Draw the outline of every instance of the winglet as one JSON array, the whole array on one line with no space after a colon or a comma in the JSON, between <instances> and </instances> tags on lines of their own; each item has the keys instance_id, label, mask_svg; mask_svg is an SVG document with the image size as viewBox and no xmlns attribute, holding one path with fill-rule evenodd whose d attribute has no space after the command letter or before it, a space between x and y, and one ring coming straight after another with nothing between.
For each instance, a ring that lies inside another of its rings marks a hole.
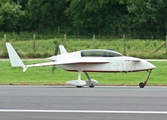
<instances>
[{"instance_id":1,"label":"winglet","mask_svg":"<svg viewBox=\"0 0 167 120\"><path fill-rule=\"evenodd\" d=\"M16 66L22 67L24 72L25 72L27 68L26 68L24 64L18 55L13 47L10 43L6 43L6 45L9 56L12 67L18 67Z\"/></svg>"},{"instance_id":2,"label":"winglet","mask_svg":"<svg viewBox=\"0 0 167 120\"><path fill-rule=\"evenodd\" d=\"M67 54L68 53L63 45L59 45L60 53L63 54Z\"/></svg>"}]
</instances>

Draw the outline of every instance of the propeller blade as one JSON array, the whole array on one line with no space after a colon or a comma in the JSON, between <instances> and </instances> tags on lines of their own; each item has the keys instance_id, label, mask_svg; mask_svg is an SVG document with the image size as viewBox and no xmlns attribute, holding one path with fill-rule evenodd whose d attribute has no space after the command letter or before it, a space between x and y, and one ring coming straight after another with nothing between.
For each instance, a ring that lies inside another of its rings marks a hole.
<instances>
[{"instance_id":1,"label":"propeller blade","mask_svg":"<svg viewBox=\"0 0 167 120\"><path fill-rule=\"evenodd\" d=\"M52 69L52 75L54 72L55 66L53 64Z\"/></svg>"},{"instance_id":2,"label":"propeller blade","mask_svg":"<svg viewBox=\"0 0 167 120\"><path fill-rule=\"evenodd\" d=\"M47 59L54 61L55 61L55 56L59 55L58 54L59 48L59 44L57 42L55 51L54 56L53 56ZM52 68L52 75L54 73L55 65L53 65Z\"/></svg>"},{"instance_id":3,"label":"propeller blade","mask_svg":"<svg viewBox=\"0 0 167 120\"><path fill-rule=\"evenodd\" d=\"M58 54L59 48L59 44L57 43L56 45L55 54L53 55L57 56Z\"/></svg>"}]
</instances>

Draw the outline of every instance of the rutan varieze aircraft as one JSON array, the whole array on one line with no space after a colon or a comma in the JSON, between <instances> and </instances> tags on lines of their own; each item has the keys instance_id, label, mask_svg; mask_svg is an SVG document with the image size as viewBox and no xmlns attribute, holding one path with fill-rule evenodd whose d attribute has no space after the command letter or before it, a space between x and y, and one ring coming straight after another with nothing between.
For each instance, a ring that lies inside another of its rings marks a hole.
<instances>
[{"instance_id":1,"label":"rutan varieze aircraft","mask_svg":"<svg viewBox=\"0 0 167 120\"><path fill-rule=\"evenodd\" d=\"M72 80L65 82L68 84L78 87L88 86L91 87L98 85L98 81L90 78L90 77L87 72L109 72L113 73L122 72L128 73L126 72L130 72L149 71L148 76L144 82L140 82L139 85L140 88L144 88L148 80L153 69L156 68L155 66L146 60L141 59L133 57L124 56L116 51L100 49L96 49L84 50L73 52L68 53L63 45L57 45L55 52L55 55L45 59L52 61L50 62L41 63L37 64L25 65L20 58L10 43L6 43L6 45L12 67L14 67L18 66L23 68L23 72L25 72L29 67L48 66L53 66L57 65L61 67L63 69L69 71L78 72L78 79L76 80ZM81 73L84 72L88 79L89 80L83 81L85 80L81 80ZM58 55L58 49L60 49L60 55Z\"/></svg>"}]
</instances>

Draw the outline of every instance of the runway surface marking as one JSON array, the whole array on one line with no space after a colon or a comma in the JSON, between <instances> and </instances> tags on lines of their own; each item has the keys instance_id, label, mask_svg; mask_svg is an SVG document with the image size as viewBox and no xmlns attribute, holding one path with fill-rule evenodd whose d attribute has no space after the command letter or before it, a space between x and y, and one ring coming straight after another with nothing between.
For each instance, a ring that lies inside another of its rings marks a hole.
<instances>
[{"instance_id":1,"label":"runway surface marking","mask_svg":"<svg viewBox=\"0 0 167 120\"><path fill-rule=\"evenodd\" d=\"M90 110L21 110L17 109L19 110L15 109L0 109L0 112L24 112L31 113L29 112L36 113L110 113L117 114L115 113L120 114L167 114L167 111L106 111Z\"/></svg>"}]
</instances>

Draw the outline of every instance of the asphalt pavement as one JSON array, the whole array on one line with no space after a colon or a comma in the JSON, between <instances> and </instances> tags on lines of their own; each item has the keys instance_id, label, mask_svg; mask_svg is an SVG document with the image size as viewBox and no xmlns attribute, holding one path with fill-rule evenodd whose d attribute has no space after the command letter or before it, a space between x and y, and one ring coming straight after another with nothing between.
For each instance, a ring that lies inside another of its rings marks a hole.
<instances>
[{"instance_id":1,"label":"asphalt pavement","mask_svg":"<svg viewBox=\"0 0 167 120\"><path fill-rule=\"evenodd\" d=\"M50 120L54 119L63 120L90 120L88 119L95 120L112 120L110 119L119 120L152 120L166 120L167 116L167 87L150 86L146 86L146 87L142 89L137 86L98 86L94 88L85 87L81 88L77 88L72 86L10 86L6 85L4 86L0 86L0 118L3 120L19 120L17 119L26 120L45 120L49 119Z\"/></svg>"}]
</instances>

